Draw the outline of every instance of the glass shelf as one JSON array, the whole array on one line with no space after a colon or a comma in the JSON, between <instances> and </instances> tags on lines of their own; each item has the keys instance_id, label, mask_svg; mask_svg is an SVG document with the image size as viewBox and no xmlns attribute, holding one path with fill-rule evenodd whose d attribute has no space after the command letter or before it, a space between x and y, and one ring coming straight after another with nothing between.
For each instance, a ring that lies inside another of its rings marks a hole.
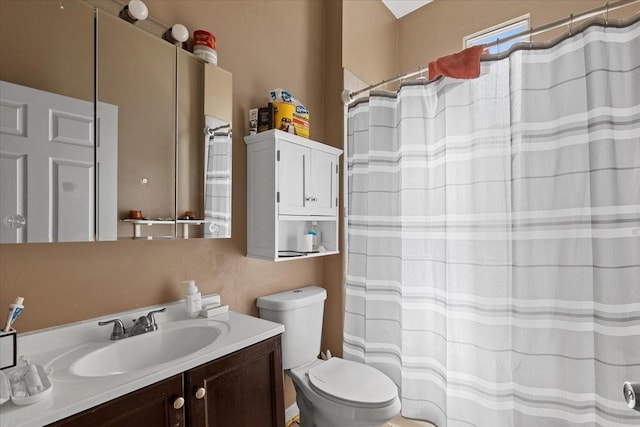
<instances>
[{"instance_id":1,"label":"glass shelf","mask_svg":"<svg viewBox=\"0 0 640 427\"><path fill-rule=\"evenodd\" d=\"M147 239L153 237L151 236L147 237L142 235L142 226L165 225L174 225L178 224L182 226L182 238L187 239L189 238L189 230L190 226L198 226L204 224L206 220L200 219L180 219L176 220L170 219L123 219L121 222L133 224L133 239Z\"/></svg>"}]
</instances>

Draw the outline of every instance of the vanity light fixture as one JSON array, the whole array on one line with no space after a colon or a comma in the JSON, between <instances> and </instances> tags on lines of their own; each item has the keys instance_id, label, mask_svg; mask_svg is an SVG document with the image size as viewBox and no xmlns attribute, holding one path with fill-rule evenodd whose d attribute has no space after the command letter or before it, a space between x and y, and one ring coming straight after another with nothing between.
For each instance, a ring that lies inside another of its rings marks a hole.
<instances>
[{"instance_id":1,"label":"vanity light fixture","mask_svg":"<svg viewBox=\"0 0 640 427\"><path fill-rule=\"evenodd\" d=\"M140 0L130 0L128 4L122 9L119 16L124 19L132 23L141 20L145 20L148 16L148 9L144 2Z\"/></svg>"},{"instance_id":2,"label":"vanity light fixture","mask_svg":"<svg viewBox=\"0 0 640 427\"><path fill-rule=\"evenodd\" d=\"M189 31L184 25L180 24L176 24L171 27L165 32L165 39L172 43L182 43L187 41L189 37Z\"/></svg>"}]
</instances>

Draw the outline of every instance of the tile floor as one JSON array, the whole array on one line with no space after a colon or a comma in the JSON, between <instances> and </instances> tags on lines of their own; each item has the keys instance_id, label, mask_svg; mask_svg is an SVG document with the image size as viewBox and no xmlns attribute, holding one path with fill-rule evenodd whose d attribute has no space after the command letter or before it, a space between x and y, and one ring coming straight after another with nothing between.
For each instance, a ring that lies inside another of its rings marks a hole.
<instances>
[{"instance_id":1,"label":"tile floor","mask_svg":"<svg viewBox=\"0 0 640 427\"><path fill-rule=\"evenodd\" d=\"M404 418L399 415L382 427L435 427L434 425L428 422L423 421ZM300 423L294 422L288 426L292 427L298 427Z\"/></svg>"},{"instance_id":2,"label":"tile floor","mask_svg":"<svg viewBox=\"0 0 640 427\"><path fill-rule=\"evenodd\" d=\"M424 421L404 418L399 415L384 426L386 427L436 427L435 425Z\"/></svg>"}]
</instances>

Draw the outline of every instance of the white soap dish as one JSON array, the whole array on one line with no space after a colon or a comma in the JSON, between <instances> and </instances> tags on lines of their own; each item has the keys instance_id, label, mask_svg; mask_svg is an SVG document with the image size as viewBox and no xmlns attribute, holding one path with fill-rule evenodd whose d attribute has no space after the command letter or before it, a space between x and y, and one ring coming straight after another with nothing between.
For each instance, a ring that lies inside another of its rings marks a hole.
<instances>
[{"instance_id":1,"label":"white soap dish","mask_svg":"<svg viewBox=\"0 0 640 427\"><path fill-rule=\"evenodd\" d=\"M51 393L52 385L44 368L40 365L26 364L28 365L18 368L13 368L9 373L0 372L0 404L4 403L10 398L14 404L22 406L35 403L43 399Z\"/></svg>"},{"instance_id":2,"label":"white soap dish","mask_svg":"<svg viewBox=\"0 0 640 427\"><path fill-rule=\"evenodd\" d=\"M217 303L219 304L213 304L205 306L200 312L200 316L207 318L216 316L228 312L229 307L228 305L224 305Z\"/></svg>"}]
</instances>

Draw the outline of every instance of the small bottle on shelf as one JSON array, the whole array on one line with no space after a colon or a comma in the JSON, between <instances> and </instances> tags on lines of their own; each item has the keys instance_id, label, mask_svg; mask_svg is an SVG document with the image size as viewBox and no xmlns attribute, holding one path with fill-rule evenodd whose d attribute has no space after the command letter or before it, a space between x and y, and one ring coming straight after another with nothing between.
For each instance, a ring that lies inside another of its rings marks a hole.
<instances>
[{"instance_id":1,"label":"small bottle on shelf","mask_svg":"<svg viewBox=\"0 0 640 427\"><path fill-rule=\"evenodd\" d=\"M307 234L311 234L313 236L312 243L312 251L318 251L320 246L321 239L320 238L320 232L317 221L312 221Z\"/></svg>"}]
</instances>

